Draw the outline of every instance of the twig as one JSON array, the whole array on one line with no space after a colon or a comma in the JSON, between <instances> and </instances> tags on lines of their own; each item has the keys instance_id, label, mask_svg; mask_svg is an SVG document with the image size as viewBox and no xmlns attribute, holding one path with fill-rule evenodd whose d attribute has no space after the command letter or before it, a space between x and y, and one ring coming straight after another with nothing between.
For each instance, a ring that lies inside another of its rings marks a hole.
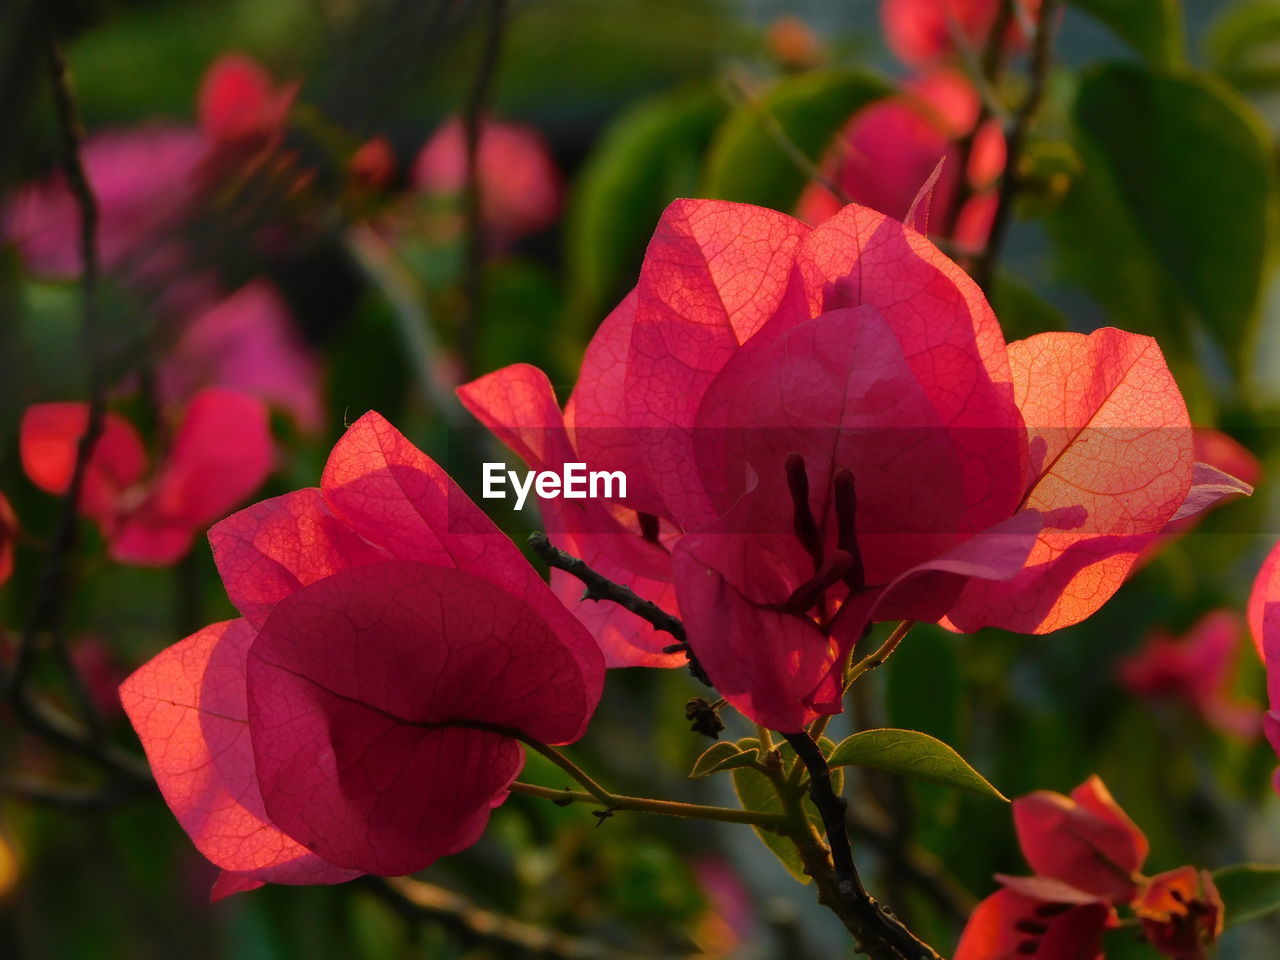
<instances>
[{"instance_id":1,"label":"twig","mask_svg":"<svg viewBox=\"0 0 1280 960\"><path fill-rule=\"evenodd\" d=\"M367 224L356 224L346 233L345 246L366 277L379 291L391 307L402 341L412 360L416 378L424 400L436 410L446 422L455 427L463 425L458 403L453 391L456 383L428 310L425 294L417 280L387 241Z\"/></svg>"},{"instance_id":2,"label":"twig","mask_svg":"<svg viewBox=\"0 0 1280 960\"><path fill-rule=\"evenodd\" d=\"M468 311L459 333L459 354L464 372L469 376L479 372L476 368L478 343L483 311L483 272L487 249L479 158L483 128L491 99L498 64L500 57L507 11L507 0L488 0L488 13L479 61L466 102L462 119L466 151L466 174L464 192L464 211L467 243L464 279L464 293Z\"/></svg>"},{"instance_id":3,"label":"twig","mask_svg":"<svg viewBox=\"0 0 1280 960\"><path fill-rule=\"evenodd\" d=\"M560 804L583 803L605 807L603 812L606 816L616 811L629 811L673 817L750 825L780 830L788 825L787 819L781 815L748 810L624 795L610 794L603 799L595 793L553 788L517 781L510 786L511 792L550 800Z\"/></svg>"},{"instance_id":4,"label":"twig","mask_svg":"<svg viewBox=\"0 0 1280 960\"><path fill-rule=\"evenodd\" d=\"M1053 44L1053 26L1062 0L1043 0L1039 11L1032 55L1030 86L1016 113L1006 138L1007 146L1006 168L1000 183L996 209L986 245L975 262L972 276L982 290L989 294L1001 247L1011 219L1013 202L1018 191L1023 186L1023 175L1020 167L1028 133L1043 101L1052 64Z\"/></svg>"},{"instance_id":5,"label":"twig","mask_svg":"<svg viewBox=\"0 0 1280 960\"><path fill-rule=\"evenodd\" d=\"M32 608L22 632L6 682L6 694L20 717L32 715L24 687L33 663L39 637L46 632L93 739L101 740L104 735L100 716L66 649L63 626L72 577L70 567L79 532L79 505L90 460L105 426L105 380L97 354L99 261L97 251L98 206L82 162L83 129L66 62L56 38L50 37L47 49L50 80L62 136L62 168L79 213L82 309L81 348L88 364L89 400L85 433L79 438L70 482L62 500L60 512Z\"/></svg>"},{"instance_id":6,"label":"twig","mask_svg":"<svg viewBox=\"0 0 1280 960\"><path fill-rule=\"evenodd\" d=\"M807 769L810 777L809 797L820 813L828 840L833 877L828 877L824 864L816 862L802 835L793 835L797 848L818 885L824 903L838 915L866 953L875 960L941 960L940 955L917 937L895 916L873 898L863 885L853 860L846 821L846 802L833 791L830 768L818 744L807 732L782 733Z\"/></svg>"},{"instance_id":7,"label":"twig","mask_svg":"<svg viewBox=\"0 0 1280 960\"><path fill-rule=\"evenodd\" d=\"M886 640L878 648L855 663L851 668L844 682L846 691L858 680L867 673L880 667L889 659L916 624L915 621L903 620L897 625Z\"/></svg>"},{"instance_id":8,"label":"twig","mask_svg":"<svg viewBox=\"0 0 1280 960\"><path fill-rule=\"evenodd\" d=\"M529 536L528 543L533 552L551 567L563 570L580 580L586 588L581 599L594 601L607 600L624 608L647 622L657 630L664 632L676 639L677 643L664 649L664 653L683 652L688 657L691 674L709 688L712 684L688 645L687 636L682 622L653 603L640 597L629 588L608 579L591 568L586 562L555 547L544 532L538 531Z\"/></svg>"},{"instance_id":9,"label":"twig","mask_svg":"<svg viewBox=\"0 0 1280 960\"><path fill-rule=\"evenodd\" d=\"M948 210L943 211L943 233L949 237L954 233L962 210L975 193L968 176L976 140L981 130L995 114L999 105L997 87L1006 62L1008 47L1006 37L1014 16L1016 0L1001 0L985 43L981 58L975 73L975 84L981 86L983 90L976 119L959 143L958 180ZM957 23L955 29L960 38L965 36Z\"/></svg>"},{"instance_id":10,"label":"twig","mask_svg":"<svg viewBox=\"0 0 1280 960\"><path fill-rule=\"evenodd\" d=\"M463 896L435 885L405 877L401 878L366 878L358 883L383 899L408 920L426 919L441 924L462 940L495 947L502 956L544 957L553 960L642 960L642 955L589 939L565 934L491 912L478 907Z\"/></svg>"},{"instance_id":11,"label":"twig","mask_svg":"<svg viewBox=\"0 0 1280 960\"><path fill-rule=\"evenodd\" d=\"M976 904L976 899L945 868L937 858L913 845L900 846L893 830L851 805L847 813L847 823L852 834L874 847L885 857L894 859L894 869L899 872L904 880L928 896L940 910L958 925L964 925Z\"/></svg>"},{"instance_id":12,"label":"twig","mask_svg":"<svg viewBox=\"0 0 1280 960\"><path fill-rule=\"evenodd\" d=\"M112 809L133 800L145 792L148 785L139 781L107 787L88 787L59 785L19 778L0 780L0 795L18 801L74 813L91 813Z\"/></svg>"},{"instance_id":13,"label":"twig","mask_svg":"<svg viewBox=\"0 0 1280 960\"><path fill-rule=\"evenodd\" d=\"M748 107L760 122L765 132L791 163L807 178L827 190L844 206L852 202L848 194L831 178L827 176L815 162L804 153L784 129L773 114L754 96L740 77L731 75L727 82L731 94Z\"/></svg>"}]
</instances>

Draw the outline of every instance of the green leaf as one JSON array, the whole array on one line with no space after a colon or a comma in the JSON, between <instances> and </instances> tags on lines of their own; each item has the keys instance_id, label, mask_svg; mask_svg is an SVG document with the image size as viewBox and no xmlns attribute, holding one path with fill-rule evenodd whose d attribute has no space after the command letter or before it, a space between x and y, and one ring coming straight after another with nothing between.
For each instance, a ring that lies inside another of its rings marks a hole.
<instances>
[{"instance_id":1,"label":"green leaf","mask_svg":"<svg viewBox=\"0 0 1280 960\"><path fill-rule=\"evenodd\" d=\"M784 211L792 211L808 178L778 142L777 128L810 161L818 163L824 150L849 118L861 108L893 91L882 78L862 70L836 69L803 74L778 81L762 98L739 105L717 131L707 163L702 192L705 196L762 205ZM773 118L777 127L767 121L763 114Z\"/></svg>"},{"instance_id":2,"label":"green leaf","mask_svg":"<svg viewBox=\"0 0 1280 960\"><path fill-rule=\"evenodd\" d=\"M870 767L904 775L915 779L942 784L1006 802L1007 798L976 771L952 748L938 739L917 731L897 729L876 729L856 733L842 741L828 758L831 767L852 765Z\"/></svg>"},{"instance_id":3,"label":"green leaf","mask_svg":"<svg viewBox=\"0 0 1280 960\"><path fill-rule=\"evenodd\" d=\"M689 774L690 778L701 778L716 772L750 765L756 758L758 751L756 741L752 740L746 748L735 742L721 741L710 747L699 756Z\"/></svg>"},{"instance_id":4,"label":"green leaf","mask_svg":"<svg viewBox=\"0 0 1280 960\"><path fill-rule=\"evenodd\" d=\"M1137 52L1155 64L1176 64L1184 61L1186 55L1184 22L1180 0L1071 0L1075 6L1089 13L1102 22Z\"/></svg>"},{"instance_id":5,"label":"green leaf","mask_svg":"<svg viewBox=\"0 0 1280 960\"><path fill-rule=\"evenodd\" d=\"M1076 145L1085 169L1049 223L1064 271L1094 295L1112 320L1128 329L1155 335L1187 357L1197 327L1202 328L1238 366L1249 353L1256 321L1273 203L1273 181L1266 139L1252 107L1220 81L1204 72L1154 71L1128 64L1112 64L1089 71L1080 84L1074 108Z\"/></svg>"},{"instance_id":6,"label":"green leaf","mask_svg":"<svg viewBox=\"0 0 1280 960\"><path fill-rule=\"evenodd\" d=\"M772 780L758 770L747 767L740 767L732 770L735 790L743 809L773 813L784 813L784 807ZM808 885L811 881L792 842L785 837L771 831L753 827L760 839L777 857L797 881ZM806 798L802 802L806 814L821 834L824 829L820 813ZM781 757L783 771L788 771L795 759L794 751L785 743L777 747ZM832 789L838 795L843 791L843 770L832 769ZM736 744L742 750L758 754L759 742L753 738L745 738ZM825 755L829 755L835 748L834 743L825 737L820 739L819 745Z\"/></svg>"},{"instance_id":7,"label":"green leaf","mask_svg":"<svg viewBox=\"0 0 1280 960\"><path fill-rule=\"evenodd\" d=\"M721 94L702 88L665 94L643 101L622 114L606 130L578 176L566 217L566 256L570 271L570 308L575 327L587 333L634 282L646 244L664 207L675 198L697 194L700 166L715 128L729 110Z\"/></svg>"},{"instance_id":8,"label":"green leaf","mask_svg":"<svg viewBox=\"0 0 1280 960\"><path fill-rule=\"evenodd\" d=\"M1242 864L1215 870L1212 875L1225 907L1225 926L1231 927L1263 916L1280 909L1280 865Z\"/></svg>"},{"instance_id":9,"label":"green leaf","mask_svg":"<svg viewBox=\"0 0 1280 960\"><path fill-rule=\"evenodd\" d=\"M1212 25L1205 44L1209 64L1235 86L1247 91L1270 88L1280 85L1280 62L1275 55L1276 44L1280 42L1280 3L1275 0L1252 0L1229 7Z\"/></svg>"},{"instance_id":10,"label":"green leaf","mask_svg":"<svg viewBox=\"0 0 1280 960\"><path fill-rule=\"evenodd\" d=\"M735 791L744 810L783 814L784 808L773 782L760 771L750 768L739 768L732 771ZM804 869L803 864L792 842L787 838L772 831L753 826L755 833L797 881L803 884L811 883L811 879Z\"/></svg>"}]
</instances>

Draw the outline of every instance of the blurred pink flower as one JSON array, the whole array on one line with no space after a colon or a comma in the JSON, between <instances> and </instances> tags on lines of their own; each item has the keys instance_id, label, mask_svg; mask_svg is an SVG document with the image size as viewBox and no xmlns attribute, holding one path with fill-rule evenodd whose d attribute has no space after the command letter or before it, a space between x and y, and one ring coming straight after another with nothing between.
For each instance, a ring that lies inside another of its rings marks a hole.
<instances>
[{"instance_id":1,"label":"blurred pink flower","mask_svg":"<svg viewBox=\"0 0 1280 960\"><path fill-rule=\"evenodd\" d=\"M274 454L266 409L260 400L227 390L209 389L196 394L182 412L166 451L149 475L146 450L135 428L122 417L110 412L85 473L79 505L81 513L97 521L113 558L122 563L145 566L168 566L186 555L197 534L230 512L261 485L271 470ZM21 423L19 443L23 469L33 484L46 492L61 495L71 486L77 448L88 422L88 405L73 402L40 404L27 408Z\"/></svg>"},{"instance_id":2,"label":"blurred pink flower","mask_svg":"<svg viewBox=\"0 0 1280 960\"><path fill-rule=\"evenodd\" d=\"M546 142L538 131L530 126L488 122L482 128L479 146L478 169L483 219L498 240L508 240L546 229L555 221L560 209L563 191L562 178L552 159ZM466 148L463 124L455 117L445 123L432 137L417 156L412 173L413 187L430 194L457 195L464 189L466 180Z\"/></svg>"},{"instance_id":3,"label":"blurred pink flower","mask_svg":"<svg viewBox=\"0 0 1280 960\"><path fill-rule=\"evenodd\" d=\"M920 66L959 57L958 42L966 44L973 50L980 50L985 44L1000 5L1000 0L884 0L881 7L881 18L888 45L900 59L911 65ZM1005 43L1015 49L1026 44L1026 39L1019 21L1035 15L1039 8L1039 0L1019 0Z\"/></svg>"},{"instance_id":4,"label":"blurred pink flower","mask_svg":"<svg viewBox=\"0 0 1280 960\"><path fill-rule=\"evenodd\" d=\"M1005 142L998 123L988 120L975 137L966 170L962 171L960 142L977 123L980 105L976 91L960 73L940 69L909 82L900 94L872 104L854 114L823 161L823 171L851 200L903 220L940 160L945 161L931 196L916 223L928 225L930 235L951 238L958 247L968 250L981 248L989 234L996 205L995 183L1005 165ZM819 223L837 213L843 203L820 183L811 183L801 196L797 216L810 223ZM955 210L962 175L971 195Z\"/></svg>"},{"instance_id":5,"label":"blurred pink flower","mask_svg":"<svg viewBox=\"0 0 1280 960\"><path fill-rule=\"evenodd\" d=\"M1230 686L1243 635L1243 620L1232 610L1218 610L1205 615L1183 638L1175 638L1162 630L1151 633L1139 651L1119 663L1117 670L1119 681L1132 693L1143 698L1181 701L1217 730L1251 738L1260 732L1262 712L1257 705L1232 699Z\"/></svg>"},{"instance_id":6,"label":"blurred pink flower","mask_svg":"<svg viewBox=\"0 0 1280 960\"><path fill-rule=\"evenodd\" d=\"M99 206L98 247L103 266L108 270L127 269L131 272L181 255L171 233L179 224L193 192L207 144L197 131L179 127L155 126L96 134L86 140L81 158ZM29 270L38 275L54 277L76 276L81 268L79 246L80 214L61 172L22 188L9 202L3 216L3 237L17 245Z\"/></svg>"},{"instance_id":7,"label":"blurred pink flower","mask_svg":"<svg viewBox=\"0 0 1280 960\"><path fill-rule=\"evenodd\" d=\"M183 403L203 387L217 386L255 396L290 415L301 430L315 433L324 423L319 360L300 338L285 303L270 282L260 279L251 282L223 300L211 304L198 313L163 360L158 371L158 388L162 403L167 406Z\"/></svg>"},{"instance_id":8,"label":"blurred pink flower","mask_svg":"<svg viewBox=\"0 0 1280 960\"><path fill-rule=\"evenodd\" d=\"M3 493L0 493L0 585L8 580L12 574L14 563L14 549L18 526L17 520L10 503Z\"/></svg>"},{"instance_id":9,"label":"blurred pink flower","mask_svg":"<svg viewBox=\"0 0 1280 960\"><path fill-rule=\"evenodd\" d=\"M236 147L269 145L279 139L299 88L298 82L290 82L277 86L269 72L254 60L239 53L228 53L218 57L204 74L197 97L197 112L201 131L211 145Z\"/></svg>"}]
</instances>

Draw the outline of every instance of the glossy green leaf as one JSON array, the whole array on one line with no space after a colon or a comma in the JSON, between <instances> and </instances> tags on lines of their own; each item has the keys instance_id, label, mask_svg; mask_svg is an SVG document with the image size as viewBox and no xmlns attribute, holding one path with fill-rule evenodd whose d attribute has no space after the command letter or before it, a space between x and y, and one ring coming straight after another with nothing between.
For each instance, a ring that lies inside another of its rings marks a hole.
<instances>
[{"instance_id":1,"label":"glossy green leaf","mask_svg":"<svg viewBox=\"0 0 1280 960\"><path fill-rule=\"evenodd\" d=\"M880 77L861 70L836 69L799 75L780 80L765 95L739 105L716 133L706 167L703 194L710 197L758 204L785 211L793 210L808 176L778 141L781 135L815 165L846 121L859 109L891 92L891 87Z\"/></svg>"},{"instance_id":2,"label":"glossy green leaf","mask_svg":"<svg viewBox=\"0 0 1280 960\"><path fill-rule=\"evenodd\" d=\"M774 783L760 771L749 767L739 767L731 770L735 789L743 809L782 814L784 808ZM796 880L806 885L811 882L793 845L789 839L771 831L753 827L760 839L778 858ZM821 815L806 797L802 802L806 814L820 833L823 829ZM784 771L789 770L796 757L789 745L783 743L777 746ZM832 769L832 789L838 795L843 791L843 770ZM754 753L758 752L759 744L755 738L747 738L737 742L738 749ZM836 747L828 738L821 738L819 745L825 755L829 755Z\"/></svg>"},{"instance_id":3,"label":"glossy green leaf","mask_svg":"<svg viewBox=\"0 0 1280 960\"><path fill-rule=\"evenodd\" d=\"M575 324L587 334L634 282L644 249L663 208L673 199L696 194L701 163L716 126L729 109L723 95L700 87L646 99L621 115L608 127L577 178L566 217L566 254L570 272L571 313Z\"/></svg>"},{"instance_id":4,"label":"glossy green leaf","mask_svg":"<svg viewBox=\"0 0 1280 960\"><path fill-rule=\"evenodd\" d=\"M701 778L720 771L748 765L755 760L757 753L754 743L747 749L743 749L738 743L727 741L720 741L710 747L697 758L689 774L690 778Z\"/></svg>"},{"instance_id":5,"label":"glossy green leaf","mask_svg":"<svg viewBox=\"0 0 1280 960\"><path fill-rule=\"evenodd\" d=\"M1230 6L1214 23L1205 42L1208 63L1235 86L1247 90L1258 90L1280 86L1280 61L1275 54L1276 46L1280 41L1280 4L1274 0L1250 0Z\"/></svg>"},{"instance_id":6,"label":"glossy green leaf","mask_svg":"<svg viewBox=\"0 0 1280 960\"><path fill-rule=\"evenodd\" d=\"M1050 221L1063 271L1093 293L1111 320L1127 329L1157 336L1172 353L1188 355L1196 328L1202 328L1236 364L1247 354L1254 330L1271 221L1274 187L1266 140L1252 108L1222 82L1203 72L1151 71L1128 63L1095 68L1082 79L1074 107L1074 126L1084 171Z\"/></svg>"},{"instance_id":7,"label":"glossy green leaf","mask_svg":"<svg viewBox=\"0 0 1280 960\"><path fill-rule=\"evenodd\" d=\"M1174 64L1185 60L1185 28L1180 0L1072 0L1074 6L1087 12L1105 24L1138 53L1155 64Z\"/></svg>"},{"instance_id":8,"label":"glossy green leaf","mask_svg":"<svg viewBox=\"0 0 1280 960\"><path fill-rule=\"evenodd\" d=\"M853 734L838 745L829 757L830 766L866 766L929 782L938 783L1007 802L1007 798L975 770L952 748L942 741L918 731L897 729L874 729Z\"/></svg>"},{"instance_id":9,"label":"glossy green leaf","mask_svg":"<svg viewBox=\"0 0 1280 960\"><path fill-rule=\"evenodd\" d=\"M1280 910L1280 865L1242 864L1213 871L1213 878L1225 907L1225 925L1229 927L1255 919Z\"/></svg>"}]
</instances>

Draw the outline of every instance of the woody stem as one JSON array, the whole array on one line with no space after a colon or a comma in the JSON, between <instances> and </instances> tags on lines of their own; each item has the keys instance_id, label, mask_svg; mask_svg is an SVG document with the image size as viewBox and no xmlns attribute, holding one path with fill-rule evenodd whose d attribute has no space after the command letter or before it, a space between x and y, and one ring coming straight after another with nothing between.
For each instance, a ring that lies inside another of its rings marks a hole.
<instances>
[{"instance_id":1,"label":"woody stem","mask_svg":"<svg viewBox=\"0 0 1280 960\"><path fill-rule=\"evenodd\" d=\"M604 806L608 812L619 811L630 811L684 818L743 824L778 830L785 828L789 822L785 816L754 811L624 795L610 795L607 803L594 793L552 788L517 781L510 786L511 792L551 800L558 803L584 803Z\"/></svg>"},{"instance_id":2,"label":"woody stem","mask_svg":"<svg viewBox=\"0 0 1280 960\"><path fill-rule=\"evenodd\" d=\"M916 625L915 621L903 620L894 629L886 640L874 651L853 664L845 681L845 688L846 692L861 677L884 664L895 651L908 634Z\"/></svg>"}]
</instances>

